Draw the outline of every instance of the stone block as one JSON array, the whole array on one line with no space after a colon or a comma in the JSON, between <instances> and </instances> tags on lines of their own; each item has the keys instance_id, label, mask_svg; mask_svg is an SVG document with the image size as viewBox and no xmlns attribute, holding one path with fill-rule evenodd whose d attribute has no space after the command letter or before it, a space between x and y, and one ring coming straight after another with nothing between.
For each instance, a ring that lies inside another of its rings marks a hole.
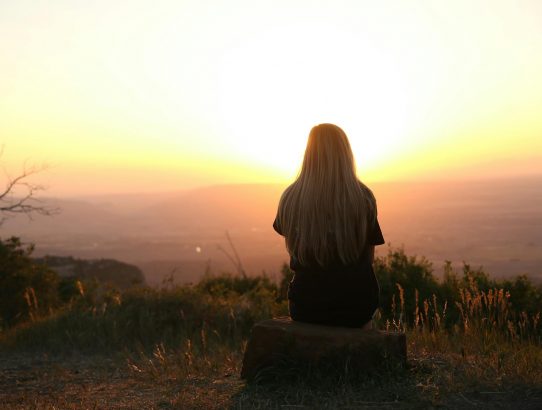
<instances>
[{"instance_id":1,"label":"stone block","mask_svg":"<svg viewBox=\"0 0 542 410\"><path fill-rule=\"evenodd\" d=\"M288 317L280 317L257 323L253 328L245 351L241 377L248 380L253 379L261 369L275 364L286 357L297 360L315 362L339 355L349 355L353 360L352 365L363 368L372 369L382 364L383 360L392 360L402 365L406 363L406 337L404 333L388 332L369 329L323 326L293 321Z\"/></svg>"}]
</instances>

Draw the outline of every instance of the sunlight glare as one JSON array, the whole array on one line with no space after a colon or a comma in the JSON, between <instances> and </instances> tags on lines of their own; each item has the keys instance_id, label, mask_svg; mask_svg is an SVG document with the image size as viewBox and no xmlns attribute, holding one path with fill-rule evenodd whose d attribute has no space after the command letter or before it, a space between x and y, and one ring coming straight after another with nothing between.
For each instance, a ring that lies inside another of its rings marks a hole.
<instances>
[{"instance_id":1,"label":"sunlight glare","mask_svg":"<svg viewBox=\"0 0 542 410\"><path fill-rule=\"evenodd\" d=\"M309 130L313 125L324 122L333 122L344 128L349 136L358 161L364 167L374 166L393 151L400 149L408 130L408 104L401 80L394 68L394 63L384 51L375 49L369 42L362 43L349 32L334 26L323 33L320 26L306 24L302 26L281 27L265 33L225 52L223 57L219 112L222 127L235 145L234 151L257 162L267 164L289 174L295 173L299 167Z\"/></svg>"}]
</instances>

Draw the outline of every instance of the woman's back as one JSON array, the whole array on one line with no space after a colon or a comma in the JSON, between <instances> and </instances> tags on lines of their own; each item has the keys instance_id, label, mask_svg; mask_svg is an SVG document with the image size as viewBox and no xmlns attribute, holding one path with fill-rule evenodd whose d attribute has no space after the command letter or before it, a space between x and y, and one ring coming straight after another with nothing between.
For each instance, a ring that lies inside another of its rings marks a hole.
<instances>
[{"instance_id":1,"label":"woman's back","mask_svg":"<svg viewBox=\"0 0 542 410\"><path fill-rule=\"evenodd\" d=\"M331 124L321 124L311 130L301 172L298 178L282 195L274 225L275 230L286 238L286 245L291 257L290 266L294 273L288 294L292 319L306 322L355 327L361 326L370 320L378 304L378 285L372 266L374 246L385 243L376 216L376 200L371 191L357 179L352 152L347 137L339 127Z\"/></svg>"}]
</instances>

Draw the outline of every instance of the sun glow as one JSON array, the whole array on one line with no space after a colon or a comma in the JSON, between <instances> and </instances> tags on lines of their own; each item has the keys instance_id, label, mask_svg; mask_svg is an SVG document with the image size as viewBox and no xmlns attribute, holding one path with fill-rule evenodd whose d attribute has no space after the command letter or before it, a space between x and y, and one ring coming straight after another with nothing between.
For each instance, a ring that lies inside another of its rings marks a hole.
<instances>
[{"instance_id":1,"label":"sun glow","mask_svg":"<svg viewBox=\"0 0 542 410\"><path fill-rule=\"evenodd\" d=\"M223 182L286 182L298 172L309 130L316 123L331 122L343 127L350 139L361 175L380 180L441 174L450 169L488 164L488 174L513 165L521 172L541 172L542 133L542 25L542 7L538 1L526 2L521 9L510 2L495 0L489 13L484 2L458 1L442 6L423 2L342 0L334 2L293 1L157 1L150 4L142 2L128 9L120 2L95 1L84 6L61 0L53 6L21 0L0 5L0 135L7 150L2 163L19 164L28 159L55 164L57 177L50 184L63 192L74 192L92 185L97 190L145 191ZM522 159L528 155L530 166L521 167Z\"/></svg>"}]
</instances>

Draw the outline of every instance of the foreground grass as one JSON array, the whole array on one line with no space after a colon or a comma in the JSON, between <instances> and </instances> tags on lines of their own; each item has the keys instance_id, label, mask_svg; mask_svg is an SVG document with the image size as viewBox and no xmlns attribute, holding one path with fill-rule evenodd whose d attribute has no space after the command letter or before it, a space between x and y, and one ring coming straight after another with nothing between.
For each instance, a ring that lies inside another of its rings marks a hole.
<instances>
[{"instance_id":1,"label":"foreground grass","mask_svg":"<svg viewBox=\"0 0 542 410\"><path fill-rule=\"evenodd\" d=\"M174 349L157 346L150 352L125 351L116 353L83 355L75 353L48 356L42 351L4 351L0 359L0 370L3 376L0 386L0 396L4 408L159 408L196 409L282 409L316 408L321 409L404 408L539 408L542 404L542 353L540 347L524 344L501 345L499 352L488 353L475 348L476 344L472 338L456 340L456 347L450 349L448 341L411 331L407 332L409 356L407 367L365 373L344 367L312 369L305 366L269 369L257 383L247 384L238 378L242 359L242 345L235 348L213 346L206 355L187 343Z\"/></svg>"},{"instance_id":2,"label":"foreground grass","mask_svg":"<svg viewBox=\"0 0 542 410\"><path fill-rule=\"evenodd\" d=\"M291 363L263 372L256 383L247 384L239 378L244 348L252 326L256 321L287 313L286 303L280 300L265 280L218 277L204 280L196 286L171 287L160 290L140 289L91 303L81 298L59 311L0 333L0 399L3 408L98 408L271 409L319 408L323 409L402 408L542 408L542 351L537 316L513 316L509 310L504 292L483 293L472 289L461 293L464 297L456 304L461 315L453 326L444 328L445 304L414 301L413 323L405 323L404 301L401 286L393 303L393 316L374 320L379 328L406 332L408 343L408 365L403 368L388 367L369 373L346 363L316 367Z\"/></svg>"}]
</instances>

